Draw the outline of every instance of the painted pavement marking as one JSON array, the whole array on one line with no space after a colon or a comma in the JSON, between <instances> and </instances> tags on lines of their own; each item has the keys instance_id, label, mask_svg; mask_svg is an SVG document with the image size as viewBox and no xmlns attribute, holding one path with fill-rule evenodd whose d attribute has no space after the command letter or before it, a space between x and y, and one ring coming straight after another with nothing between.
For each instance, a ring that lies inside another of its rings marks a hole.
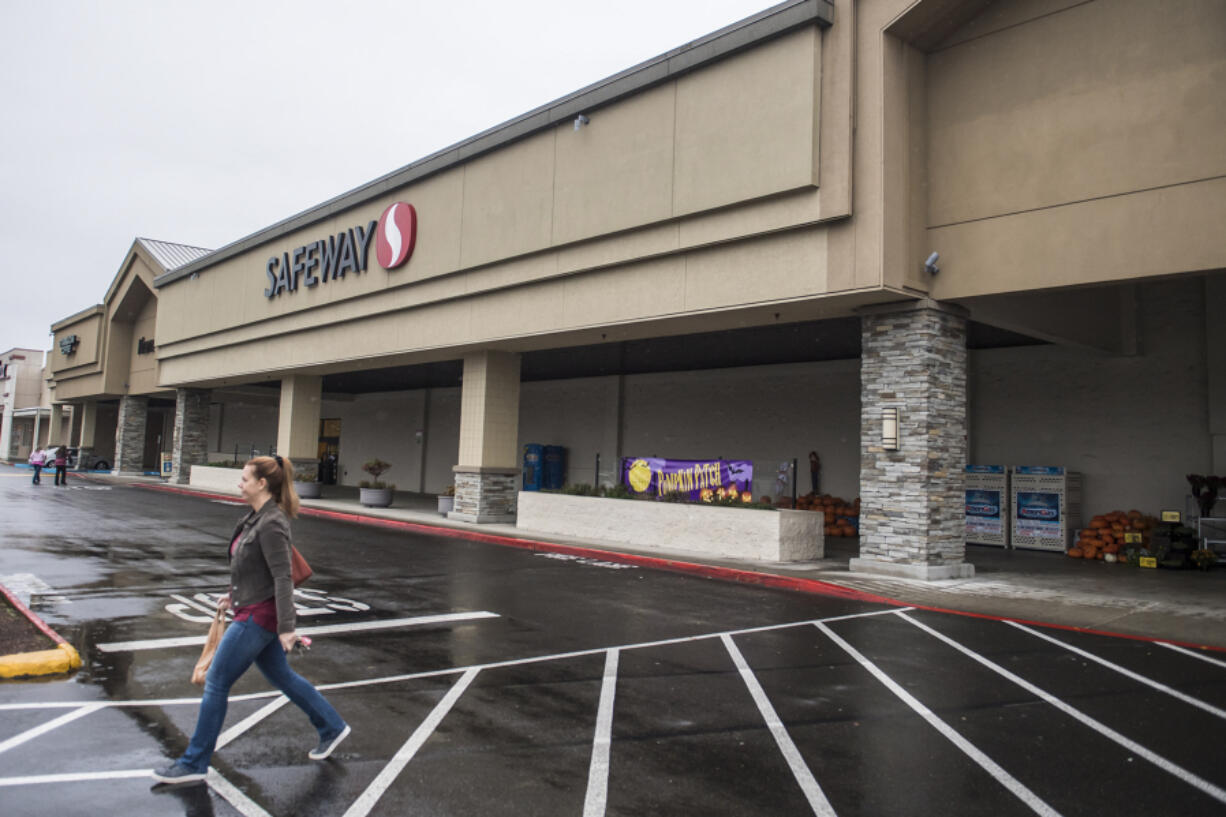
<instances>
[{"instance_id":1,"label":"painted pavement marking","mask_svg":"<svg viewBox=\"0 0 1226 817\"><path fill-rule=\"evenodd\" d=\"M1012 621L1005 621L1005 623L1097 663L1129 678L1171 696L1220 718L1226 719L1226 711L1211 705L1154 680L1150 679L1124 667L1120 666L1072 645L1023 625Z\"/></svg>"},{"instance_id":2,"label":"painted pavement marking","mask_svg":"<svg viewBox=\"0 0 1226 817\"><path fill-rule=\"evenodd\" d=\"M606 811L610 758L612 723L620 651L616 648L607 650L597 716L583 817L603 817Z\"/></svg>"},{"instance_id":3,"label":"painted pavement marking","mask_svg":"<svg viewBox=\"0 0 1226 817\"><path fill-rule=\"evenodd\" d=\"M833 817L836 813L802 756L756 677L730 636L724 633L721 640L737 668L777 745L792 771L814 814L824 817Z\"/></svg>"},{"instance_id":4,"label":"painted pavement marking","mask_svg":"<svg viewBox=\"0 0 1226 817\"><path fill-rule=\"evenodd\" d=\"M934 629L902 612L897 611L896 615L1007 679L1097 732L1217 800L1226 804L1226 791L1130 739L1001 666L982 656Z\"/></svg>"},{"instance_id":5,"label":"painted pavement marking","mask_svg":"<svg viewBox=\"0 0 1226 817\"><path fill-rule=\"evenodd\" d=\"M810 619L779 624L761 626L610 647L603 647L481 664L447 668L358 680L316 685L319 691L338 690L461 674L471 669L493 669L603 654L614 648L621 650L642 649L719 638L722 634L737 635L809 626L819 622L831 622L896 614L895 608L837 616L814 620ZM97 702L99 707L141 707L187 705L199 705L200 697ZM0 711L76 708L83 705L78 701L0 703ZM270 690L229 697L230 702L257 700L279 696L280 691ZM905 611L915 608L901 608Z\"/></svg>"},{"instance_id":6,"label":"painted pavement marking","mask_svg":"<svg viewBox=\"0 0 1226 817\"><path fill-rule=\"evenodd\" d=\"M102 704L87 704L38 726L34 727L4 741L0 742L0 753L2 753L64 725L87 715L102 708Z\"/></svg>"},{"instance_id":7,"label":"painted pavement marking","mask_svg":"<svg viewBox=\"0 0 1226 817\"><path fill-rule=\"evenodd\" d=\"M344 817L365 817L371 810L407 764L431 735L478 674L480 669L472 668L467 670L442 699L396 754L344 814Z\"/></svg>"},{"instance_id":8,"label":"painted pavement marking","mask_svg":"<svg viewBox=\"0 0 1226 817\"><path fill-rule=\"evenodd\" d=\"M233 741L288 703L289 699L282 694L275 699L230 728L226 730L219 736L215 747L215 751L219 750Z\"/></svg>"},{"instance_id":9,"label":"painted pavement marking","mask_svg":"<svg viewBox=\"0 0 1226 817\"><path fill-rule=\"evenodd\" d=\"M148 768L95 772L64 773L0 778L0 787L11 786L50 784L99 781L138 778L150 778L153 770Z\"/></svg>"},{"instance_id":10,"label":"painted pavement marking","mask_svg":"<svg viewBox=\"0 0 1226 817\"><path fill-rule=\"evenodd\" d=\"M1226 661L1201 654L1193 650L1180 646L1166 642L1159 641L1155 643L1161 646L1200 660L1226 668Z\"/></svg>"},{"instance_id":11,"label":"painted pavement marking","mask_svg":"<svg viewBox=\"0 0 1226 817\"><path fill-rule=\"evenodd\" d=\"M951 727L855 648L823 623L817 623L817 628L930 725L1037 814L1059 817L1059 813L962 735Z\"/></svg>"},{"instance_id":12,"label":"painted pavement marking","mask_svg":"<svg viewBox=\"0 0 1226 817\"><path fill-rule=\"evenodd\" d=\"M327 625L303 627L296 631L301 635L321 635L375 630L479 619L498 618L497 614L486 611L460 613ZM172 638L100 643L94 646L102 652L121 652L204 645L206 635Z\"/></svg>"},{"instance_id":13,"label":"painted pavement marking","mask_svg":"<svg viewBox=\"0 0 1226 817\"><path fill-rule=\"evenodd\" d=\"M209 768L206 778L206 782L215 792L246 817L272 817L269 813L252 800L214 769Z\"/></svg>"}]
</instances>

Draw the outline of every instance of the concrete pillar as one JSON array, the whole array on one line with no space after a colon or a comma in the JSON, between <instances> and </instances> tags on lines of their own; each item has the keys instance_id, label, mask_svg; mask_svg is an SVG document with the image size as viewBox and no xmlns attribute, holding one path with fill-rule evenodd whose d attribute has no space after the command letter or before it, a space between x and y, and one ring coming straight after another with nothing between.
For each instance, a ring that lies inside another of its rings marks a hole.
<instances>
[{"instance_id":1,"label":"concrete pillar","mask_svg":"<svg viewBox=\"0 0 1226 817\"><path fill-rule=\"evenodd\" d=\"M210 415L209 411L211 392L207 390L177 388L172 448L172 469L169 482L176 484L189 484L192 465L202 465L206 463L208 450L207 439Z\"/></svg>"},{"instance_id":2,"label":"concrete pillar","mask_svg":"<svg viewBox=\"0 0 1226 817\"><path fill-rule=\"evenodd\" d=\"M48 448L57 447L60 445L67 445L68 441L63 434L63 404L53 404L51 410L49 425L47 444Z\"/></svg>"},{"instance_id":3,"label":"concrete pillar","mask_svg":"<svg viewBox=\"0 0 1226 817\"><path fill-rule=\"evenodd\" d=\"M10 450L12 443L13 409L13 405L11 403L0 406L0 460L6 461L10 461Z\"/></svg>"},{"instance_id":4,"label":"concrete pillar","mask_svg":"<svg viewBox=\"0 0 1226 817\"><path fill-rule=\"evenodd\" d=\"M314 476L318 474L318 451L321 415L322 378L318 376L295 375L282 378L277 443L277 453L292 458L297 476ZM207 404L205 421L207 425Z\"/></svg>"},{"instance_id":5,"label":"concrete pillar","mask_svg":"<svg viewBox=\"0 0 1226 817\"><path fill-rule=\"evenodd\" d=\"M35 412L34 420L32 446L33 446L32 450L39 448L40 444L40 436L43 425L42 424L42 415L43 411L41 407Z\"/></svg>"},{"instance_id":6,"label":"concrete pillar","mask_svg":"<svg viewBox=\"0 0 1226 817\"><path fill-rule=\"evenodd\" d=\"M515 353L484 351L464 356L460 428L459 463L453 467L456 491L454 508L448 518L477 523L515 521L518 469L518 421L520 380L520 356Z\"/></svg>"},{"instance_id":7,"label":"concrete pillar","mask_svg":"<svg viewBox=\"0 0 1226 817\"><path fill-rule=\"evenodd\" d=\"M144 451L148 413L148 397L126 395L120 397L116 433L116 447L113 468L113 473L143 473Z\"/></svg>"},{"instance_id":8,"label":"concrete pillar","mask_svg":"<svg viewBox=\"0 0 1226 817\"><path fill-rule=\"evenodd\" d=\"M89 461L89 455L94 451L95 445L98 404L93 401L87 401L80 405L79 413L80 419L77 466L78 470L85 470Z\"/></svg>"},{"instance_id":9,"label":"concrete pillar","mask_svg":"<svg viewBox=\"0 0 1226 817\"><path fill-rule=\"evenodd\" d=\"M860 557L851 560L850 570L919 578L929 580L973 576L974 568L964 561L964 470L966 462L967 384L966 320L964 310L924 299L914 303L867 308L862 311L861 390L861 478ZM898 410L897 450L887 449L883 444L883 410Z\"/></svg>"}]
</instances>

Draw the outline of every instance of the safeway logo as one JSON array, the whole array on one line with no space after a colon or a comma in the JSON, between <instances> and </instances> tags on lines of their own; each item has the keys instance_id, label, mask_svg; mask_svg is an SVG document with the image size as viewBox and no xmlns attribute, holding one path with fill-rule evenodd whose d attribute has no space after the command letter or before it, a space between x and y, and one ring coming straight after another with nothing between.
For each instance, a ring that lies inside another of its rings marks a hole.
<instances>
[{"instance_id":1,"label":"safeway logo","mask_svg":"<svg viewBox=\"0 0 1226 817\"><path fill-rule=\"evenodd\" d=\"M404 264L412 254L415 245L417 228L417 217L415 209L412 205L402 202L395 202L383 212L378 222L376 241L377 260L384 269L391 270Z\"/></svg>"}]
</instances>

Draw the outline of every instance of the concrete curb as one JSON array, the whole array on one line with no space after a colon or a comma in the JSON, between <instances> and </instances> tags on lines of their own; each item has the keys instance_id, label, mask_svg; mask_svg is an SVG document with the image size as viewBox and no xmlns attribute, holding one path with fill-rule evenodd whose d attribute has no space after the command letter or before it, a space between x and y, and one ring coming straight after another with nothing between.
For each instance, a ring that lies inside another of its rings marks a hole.
<instances>
[{"instance_id":1,"label":"concrete curb","mask_svg":"<svg viewBox=\"0 0 1226 817\"><path fill-rule=\"evenodd\" d=\"M413 531L438 536L519 548L544 553L555 553L704 577L712 579L825 596L997 621L1007 621L1051 629L1139 641L1168 643L1176 646L1216 653L1226 653L1226 648L1194 642L1127 633L907 602L820 580L788 576L752 570L684 561L584 546L541 541L529 538L488 534L461 528L401 520L302 506L299 515L378 527ZM212 500L230 496L195 489L174 487L162 484L139 484L142 488Z\"/></svg>"},{"instance_id":2,"label":"concrete curb","mask_svg":"<svg viewBox=\"0 0 1226 817\"><path fill-rule=\"evenodd\" d=\"M55 649L12 654L0 656L0 678L15 678L67 673L79 667L82 662L77 650L44 622L4 586L0 584L0 591L8 602L40 630L54 641L57 645Z\"/></svg>"}]
</instances>

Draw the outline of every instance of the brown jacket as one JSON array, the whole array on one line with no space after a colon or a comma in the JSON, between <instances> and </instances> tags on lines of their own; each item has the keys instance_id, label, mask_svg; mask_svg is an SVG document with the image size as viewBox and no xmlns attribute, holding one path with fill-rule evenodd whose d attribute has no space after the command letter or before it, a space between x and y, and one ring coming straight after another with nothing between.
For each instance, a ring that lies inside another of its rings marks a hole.
<instances>
[{"instance_id":1,"label":"brown jacket","mask_svg":"<svg viewBox=\"0 0 1226 817\"><path fill-rule=\"evenodd\" d=\"M278 634L295 631L295 618L291 572L291 545L290 526L287 517L274 500L270 500L258 510L251 511L238 523L229 541L239 540L230 558L231 573L230 586L231 603L235 607L253 604L275 597L276 602Z\"/></svg>"}]
</instances>

